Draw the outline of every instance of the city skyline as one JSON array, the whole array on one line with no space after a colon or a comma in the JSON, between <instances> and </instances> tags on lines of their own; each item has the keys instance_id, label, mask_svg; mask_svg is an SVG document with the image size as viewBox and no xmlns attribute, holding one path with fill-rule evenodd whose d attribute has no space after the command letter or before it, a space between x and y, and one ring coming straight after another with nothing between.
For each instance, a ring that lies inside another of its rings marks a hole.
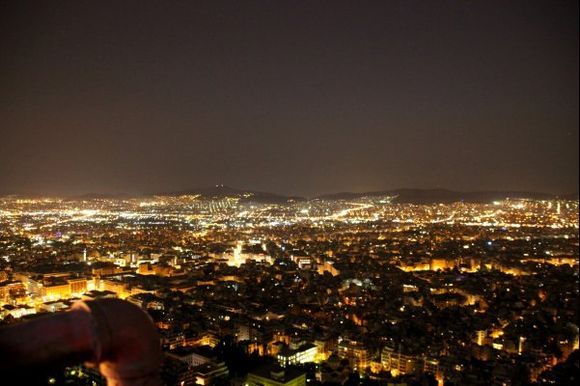
<instances>
[{"instance_id":1,"label":"city skyline","mask_svg":"<svg viewBox=\"0 0 580 386\"><path fill-rule=\"evenodd\" d=\"M494 200L515 199L540 199L550 200L554 199L573 200L578 200L578 192L554 193L531 191L503 190L481 190L471 191L455 190L444 188L410 188L406 187L394 189L386 189L367 191L336 191L310 196L295 195L230 186L223 184L218 184L211 186L207 186L171 191L167 190L161 191L139 192L107 192L100 191L63 194L45 194L17 191L0 192L0 198L5 197L71 199L114 199L147 197L194 196L209 199L221 197L243 196L250 194L249 199L257 199L262 202L281 202L297 200L306 201L322 199L327 200L345 200L377 196L387 196L396 197L406 203L469 202L490 202Z\"/></svg>"},{"instance_id":2,"label":"city skyline","mask_svg":"<svg viewBox=\"0 0 580 386\"><path fill-rule=\"evenodd\" d=\"M474 202L441 200L416 204L392 195L334 197L308 201L291 199L265 200L268 196L221 187L200 193L144 197L64 199L0 197L0 347L9 359L0 364L4 380L17 375L25 385L92 385L116 378L127 364L149 363L141 375L155 385L331 386L378 386L388 384L416 386L462 386L467 385L542 386L571 384L578 371L579 346L578 313L578 199L506 198ZM100 361L100 372L60 353L93 358L95 335L102 342L116 341L103 355L113 361ZM104 319L87 319L87 309L105 311L107 328L98 328ZM133 347L146 347L127 360L114 360ZM70 330L70 317L84 334L57 333ZM23 371L39 362L46 363L46 371ZM111 331L113 337L101 336L98 331ZM137 337L124 331L140 331Z\"/></svg>"},{"instance_id":3,"label":"city skyline","mask_svg":"<svg viewBox=\"0 0 580 386\"><path fill-rule=\"evenodd\" d=\"M580 377L579 0L114 0L0 1L0 358L0 384L35 386L555 386L576 384Z\"/></svg>"}]
</instances>

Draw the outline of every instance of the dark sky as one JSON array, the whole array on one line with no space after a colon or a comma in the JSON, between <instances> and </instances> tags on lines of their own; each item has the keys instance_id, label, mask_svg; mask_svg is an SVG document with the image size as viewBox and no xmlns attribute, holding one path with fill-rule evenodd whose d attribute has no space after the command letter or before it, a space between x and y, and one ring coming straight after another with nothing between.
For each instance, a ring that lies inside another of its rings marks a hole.
<instances>
[{"instance_id":1,"label":"dark sky","mask_svg":"<svg viewBox=\"0 0 580 386\"><path fill-rule=\"evenodd\" d=\"M404 187L441 187L464 190L494 189L529 190L558 193L577 192L579 162L578 5L576 1L266 1L208 1L13 1L0 4L0 191L45 194L77 194L87 192L150 192L209 186L220 183L237 187L308 196L329 192L374 190Z\"/></svg>"}]
</instances>

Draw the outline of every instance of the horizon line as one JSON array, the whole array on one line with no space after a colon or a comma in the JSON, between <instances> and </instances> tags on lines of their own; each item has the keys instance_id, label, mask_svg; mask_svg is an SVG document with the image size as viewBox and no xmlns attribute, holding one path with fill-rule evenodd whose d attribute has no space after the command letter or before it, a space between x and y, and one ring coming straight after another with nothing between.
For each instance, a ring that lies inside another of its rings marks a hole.
<instances>
[{"instance_id":1,"label":"horizon line","mask_svg":"<svg viewBox=\"0 0 580 386\"><path fill-rule=\"evenodd\" d=\"M350 194L354 195L375 194L403 191L411 191L432 192L436 191L463 194L482 194L489 193L522 194L528 194L550 196L557 198L561 196L579 196L579 190L571 192L548 193L544 191L528 190L506 189L486 189L466 190L443 187L417 188L409 187L389 188L374 190L340 190L313 195L303 195L283 193L278 193L265 190L242 188L235 187L223 184L215 184L217 185L151 192L131 192L123 191L119 192L105 191L87 191L80 193L59 194L15 191L7 192L0 192L0 197L18 196L23 197L64 198L69 199L99 196L106 196L117 197L121 196L130 197L184 195L188 195L188 192L201 191L215 189L229 189L241 192L258 193L287 198L314 199L322 197L344 195Z\"/></svg>"}]
</instances>

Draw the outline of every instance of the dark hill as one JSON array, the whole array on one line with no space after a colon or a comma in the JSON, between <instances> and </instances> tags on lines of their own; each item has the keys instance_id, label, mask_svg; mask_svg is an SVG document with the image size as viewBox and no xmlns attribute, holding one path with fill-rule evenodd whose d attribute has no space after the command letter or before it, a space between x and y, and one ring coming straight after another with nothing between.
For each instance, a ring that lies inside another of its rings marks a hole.
<instances>
[{"instance_id":1,"label":"dark hill","mask_svg":"<svg viewBox=\"0 0 580 386\"><path fill-rule=\"evenodd\" d=\"M344 199L342 200L355 199L365 197L388 196L396 197L394 202L401 203L411 203L422 204L439 203L462 202L472 202L476 203L487 202L509 198L538 199L550 199L557 198L557 196L549 194L530 192L498 191L487 191L465 192L455 191L443 189L398 189L391 190L356 193L348 192L325 195L317 198L321 199L334 200Z\"/></svg>"}]
</instances>

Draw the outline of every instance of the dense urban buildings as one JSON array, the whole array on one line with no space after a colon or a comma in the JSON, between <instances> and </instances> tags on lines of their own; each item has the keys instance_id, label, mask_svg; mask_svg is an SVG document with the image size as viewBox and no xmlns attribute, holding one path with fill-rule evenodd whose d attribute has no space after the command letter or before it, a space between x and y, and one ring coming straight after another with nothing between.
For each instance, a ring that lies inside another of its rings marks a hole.
<instances>
[{"instance_id":1,"label":"dense urban buildings","mask_svg":"<svg viewBox=\"0 0 580 386\"><path fill-rule=\"evenodd\" d=\"M578 312L579 204L577 199L513 197L493 200L424 199L413 203L391 194L332 196L316 199L286 198L219 187L213 191L142 197L27 198L12 196L0 197L0 323L7 325L68 309L76 300L114 297L128 300L147 311L161 335L164 353L163 380L170 385L302 386L307 384L432 385L564 385L578 374L579 322ZM79 365L35 375L38 384L103 384L97 371Z\"/></svg>"}]
</instances>

